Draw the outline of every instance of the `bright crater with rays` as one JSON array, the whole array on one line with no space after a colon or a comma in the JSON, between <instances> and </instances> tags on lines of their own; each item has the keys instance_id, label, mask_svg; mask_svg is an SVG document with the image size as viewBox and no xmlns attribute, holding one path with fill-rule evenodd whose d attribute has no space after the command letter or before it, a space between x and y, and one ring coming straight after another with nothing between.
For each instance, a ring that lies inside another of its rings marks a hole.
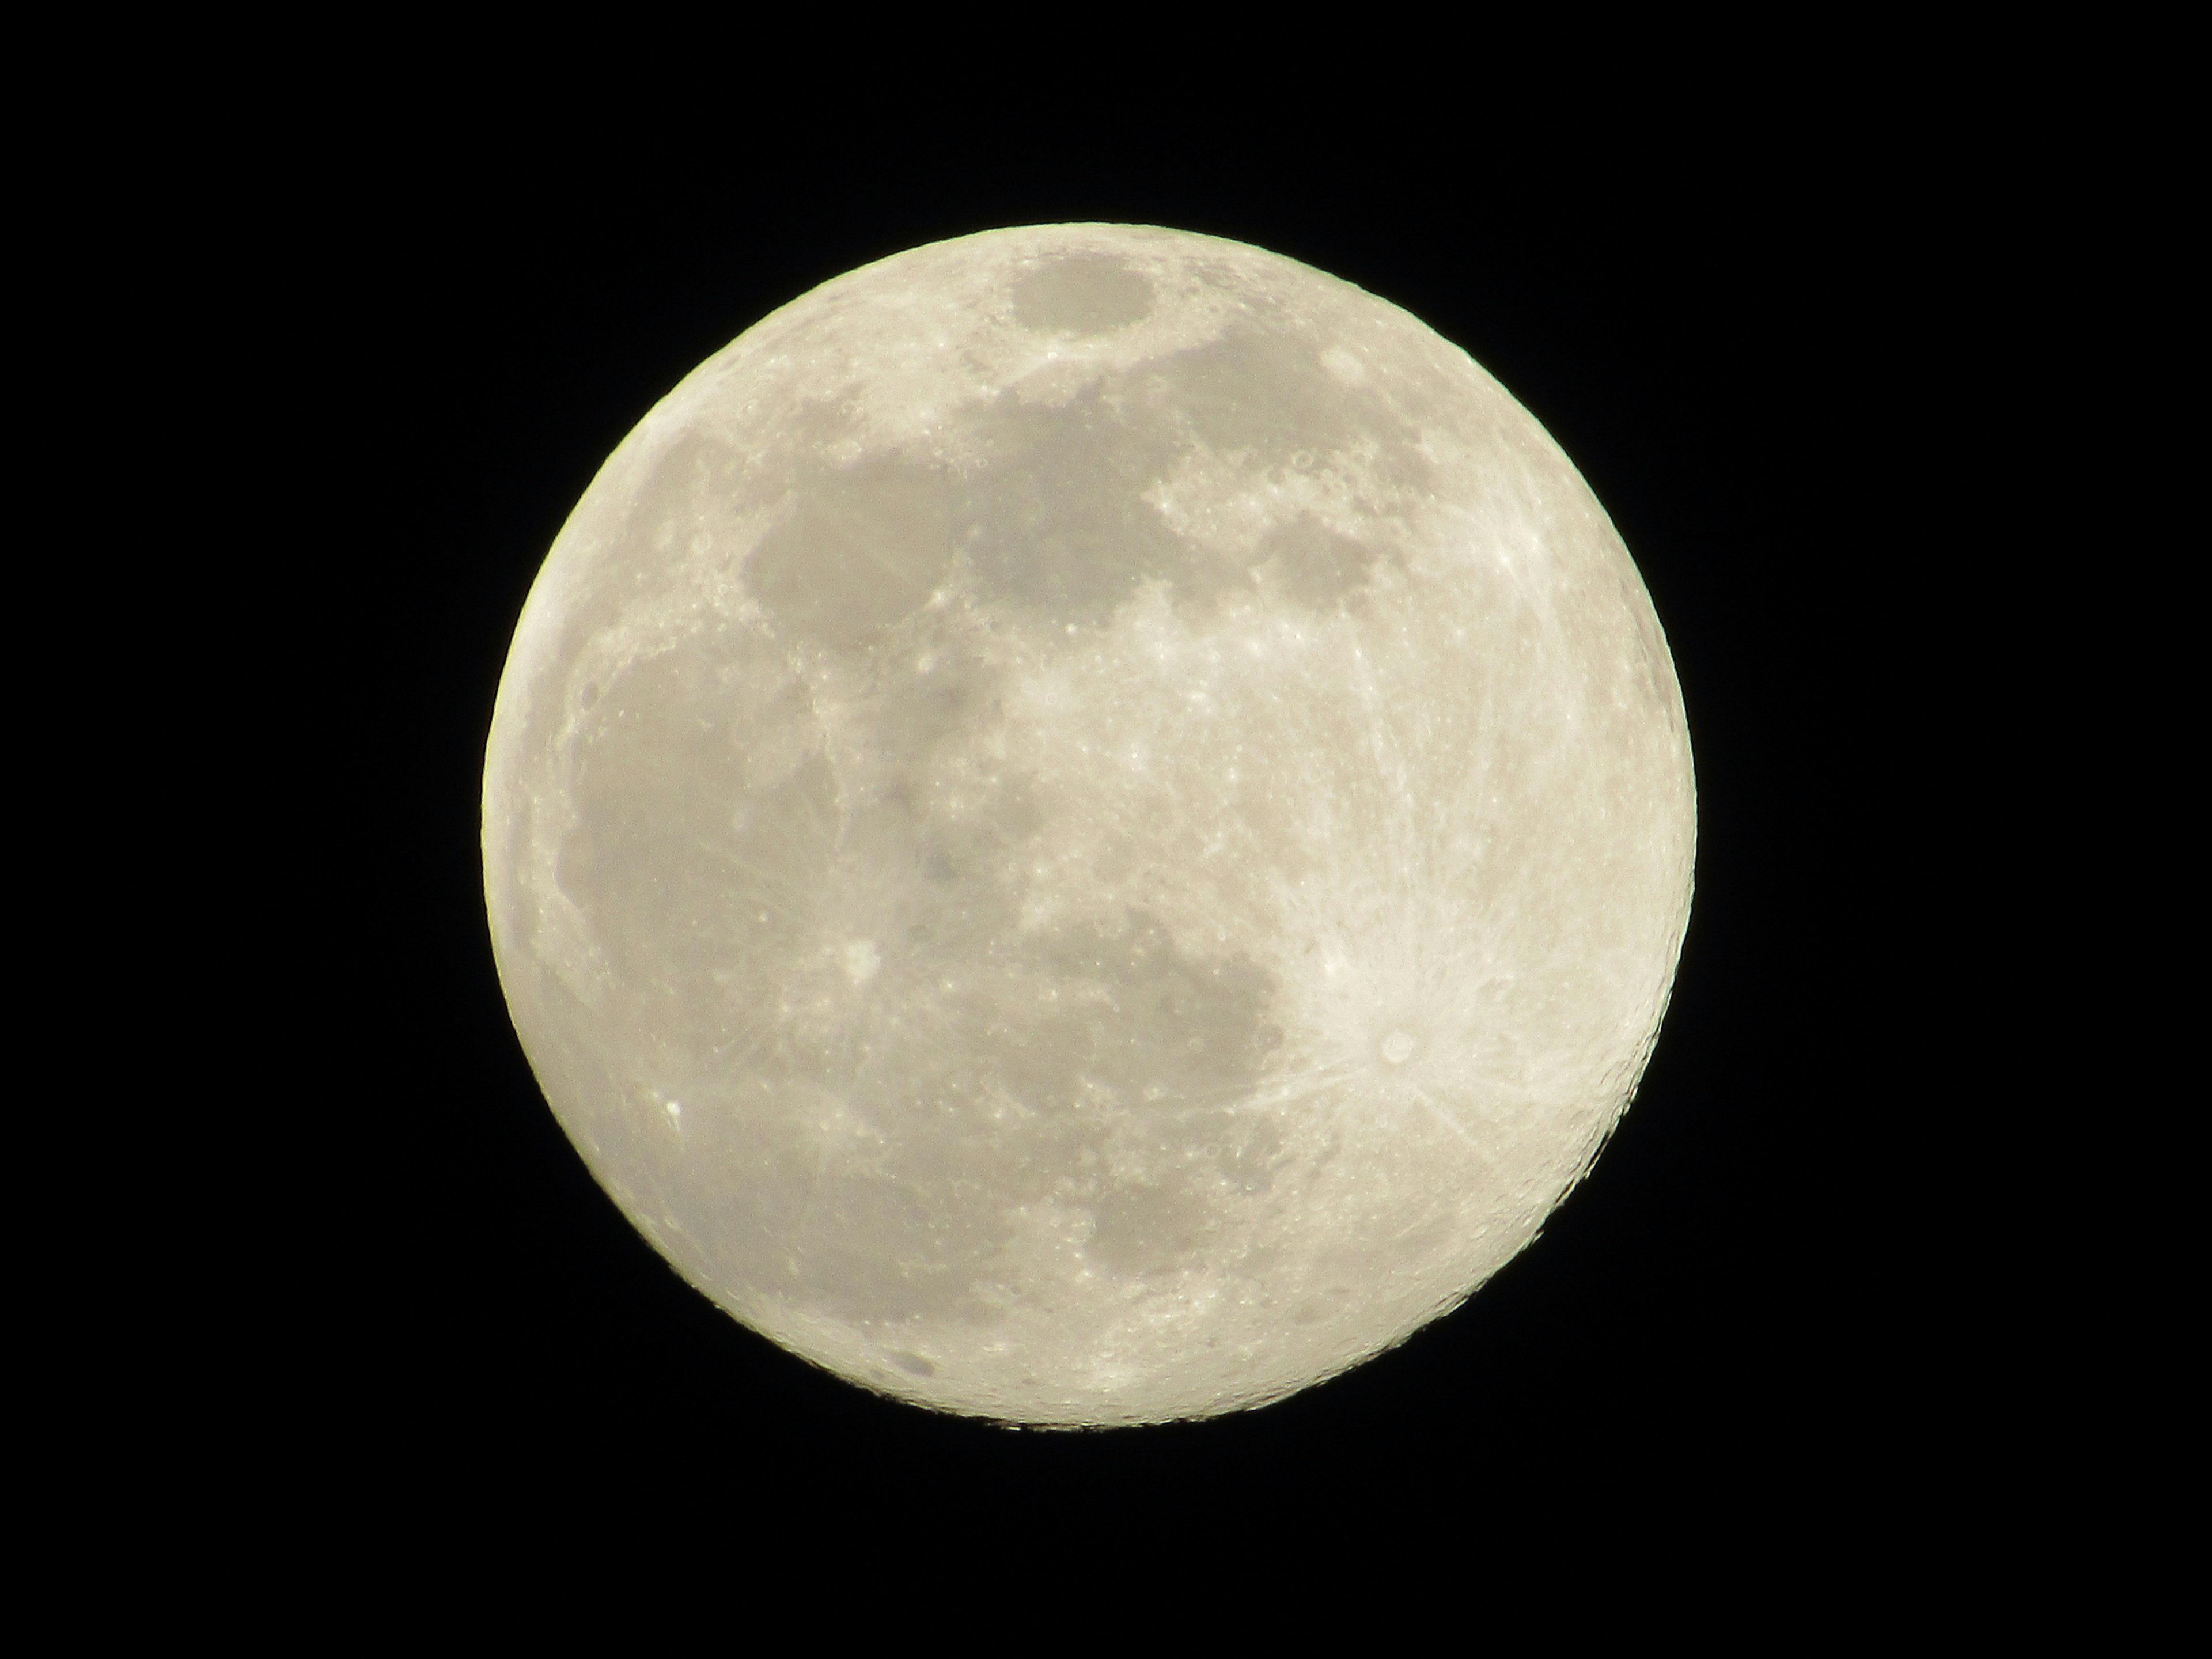
<instances>
[{"instance_id":1,"label":"bright crater with rays","mask_svg":"<svg viewBox=\"0 0 2212 1659\"><path fill-rule=\"evenodd\" d=\"M936 1408L1031 1424L1115 1425L1209 1415L1272 1401L1377 1352L1455 1304L1529 1241L1626 1109L1656 1036L1690 906L1694 809L1683 706L1654 611L1618 534L1559 447L1485 372L1413 318L1345 283L1253 247L1164 229L1079 224L994 232L917 249L834 280L765 319L684 380L611 458L556 541L525 609L499 692L484 779L485 883L500 973L527 1054L562 1125L624 1212L689 1280L745 1324L846 1378Z\"/></svg>"}]
</instances>

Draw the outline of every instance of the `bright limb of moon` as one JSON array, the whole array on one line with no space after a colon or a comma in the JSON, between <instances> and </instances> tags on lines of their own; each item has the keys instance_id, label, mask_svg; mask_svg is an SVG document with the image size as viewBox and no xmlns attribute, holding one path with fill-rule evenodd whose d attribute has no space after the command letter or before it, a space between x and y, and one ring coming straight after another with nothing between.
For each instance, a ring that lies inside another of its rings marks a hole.
<instances>
[{"instance_id":1,"label":"bright limb of moon","mask_svg":"<svg viewBox=\"0 0 2212 1659\"><path fill-rule=\"evenodd\" d=\"M1025 1424L1105 1425L1206 1416L1271 1401L1387 1348L1468 1296L1532 1238L1626 1109L1656 1036L1689 911L1695 826L1682 699L1652 606L1617 532L1557 445L1480 367L1409 315L1346 283L1251 246L1152 228L1072 224L994 232L918 248L830 282L766 319L684 380L607 461L559 537L526 603L499 692L484 775L483 849L492 939L515 1025L556 1114L607 1192L685 1278L743 1322L836 1374L927 1407Z\"/></svg>"}]
</instances>

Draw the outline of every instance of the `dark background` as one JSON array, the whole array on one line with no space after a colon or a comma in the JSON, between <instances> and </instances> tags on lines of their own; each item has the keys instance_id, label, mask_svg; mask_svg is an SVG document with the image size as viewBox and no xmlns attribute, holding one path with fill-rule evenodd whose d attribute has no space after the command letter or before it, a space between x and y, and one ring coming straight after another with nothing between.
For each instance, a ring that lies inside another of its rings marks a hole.
<instances>
[{"instance_id":1,"label":"dark background","mask_svg":"<svg viewBox=\"0 0 2212 1659\"><path fill-rule=\"evenodd\" d=\"M714 1512L873 1530L1048 1526L1180 1540L1282 1528L1346 1535L1414 1514L1449 1516L1452 1536L1550 1526L1660 1531L1718 1509L1749 1526L1830 1524L1895 1481L1940 1487L1951 1398L1923 1316L1928 1275L1892 1243L1920 1227L1934 1180L1884 1150L1942 1105L1920 994L1941 973L1898 933L1921 900L1923 756L1909 739L1929 676L1898 561L1936 580L1945 555L1926 500L1962 388L1948 339L1965 292L1949 259L1978 198L1849 101L1799 108L1790 92L1589 125L1565 106L1410 121L1375 98L1351 122L1243 106L1209 120L1172 99L1140 121L1101 124L1096 96L969 119L842 119L836 143L784 113L601 107L568 85L502 119L477 118L459 91L430 88L318 128L304 157L256 147L271 381L294 429L294 483L329 532L291 568L313 621L270 647L284 732L313 786L309 855L272 849L303 940L295 1006L313 1115L298 1143L314 1175L286 1221L312 1248L268 1251L256 1271L283 1376L285 1478L311 1510L404 1494L420 1527ZM775 1349L679 1282L596 1188L545 1107L507 1018L487 939L477 848L481 751L511 629L547 546L610 450L686 372L775 307L849 268L923 242L1008 224L1087 219L1152 222L1249 241L1354 281L1465 347L1543 422L1583 471L1636 556L1676 658L1698 769L1698 892L1672 1006L1643 1090L1606 1154L1536 1243L1461 1310L1351 1374L1262 1411L1207 1424L1087 1435L1006 1431L877 1399Z\"/></svg>"}]
</instances>

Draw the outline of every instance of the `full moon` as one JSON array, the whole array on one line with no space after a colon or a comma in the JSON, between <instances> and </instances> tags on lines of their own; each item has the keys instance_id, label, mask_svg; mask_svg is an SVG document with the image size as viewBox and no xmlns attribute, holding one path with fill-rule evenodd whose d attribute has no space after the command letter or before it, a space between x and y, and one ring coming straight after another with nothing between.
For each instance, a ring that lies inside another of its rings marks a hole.
<instances>
[{"instance_id":1,"label":"full moon","mask_svg":"<svg viewBox=\"0 0 2212 1659\"><path fill-rule=\"evenodd\" d=\"M1666 643L1637 568L1593 493L1542 428L1462 349L1359 287L1248 245L1156 228L1078 223L994 231L915 248L830 281L752 326L655 406L604 465L556 541L522 611L495 702L484 774L483 847L491 939L514 1025L556 1115L603 1188L683 1276L745 1326L850 1382L931 1408L1025 1425L1098 1426L1203 1418L1268 1403L1374 1356L1460 1303L1533 1239L1627 1108L1657 1035L1691 905L1695 802L1686 716Z\"/></svg>"}]
</instances>

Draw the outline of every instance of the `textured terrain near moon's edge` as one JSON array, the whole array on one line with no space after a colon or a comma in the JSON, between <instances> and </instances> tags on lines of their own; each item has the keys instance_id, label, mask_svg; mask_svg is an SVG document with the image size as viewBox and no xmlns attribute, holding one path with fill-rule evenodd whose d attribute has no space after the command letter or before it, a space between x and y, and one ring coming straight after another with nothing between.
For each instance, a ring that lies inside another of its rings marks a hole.
<instances>
[{"instance_id":1,"label":"textured terrain near moon's edge","mask_svg":"<svg viewBox=\"0 0 2212 1659\"><path fill-rule=\"evenodd\" d=\"M1530 1240L1626 1108L1657 1033L1689 909L1695 808L1683 706L1656 616L1626 551L1584 483L1534 421L1460 349L1358 288L1246 246L1159 229L1083 224L996 232L919 248L827 283L769 317L690 375L624 441L565 526L526 605L498 696L484 778L485 880L498 967L526 1051L564 1128L626 1214L689 1279L746 1325L854 1382L934 1408L1035 1425L1104 1425L1206 1416L1273 1401L1385 1349L1463 1298Z\"/></svg>"}]
</instances>

